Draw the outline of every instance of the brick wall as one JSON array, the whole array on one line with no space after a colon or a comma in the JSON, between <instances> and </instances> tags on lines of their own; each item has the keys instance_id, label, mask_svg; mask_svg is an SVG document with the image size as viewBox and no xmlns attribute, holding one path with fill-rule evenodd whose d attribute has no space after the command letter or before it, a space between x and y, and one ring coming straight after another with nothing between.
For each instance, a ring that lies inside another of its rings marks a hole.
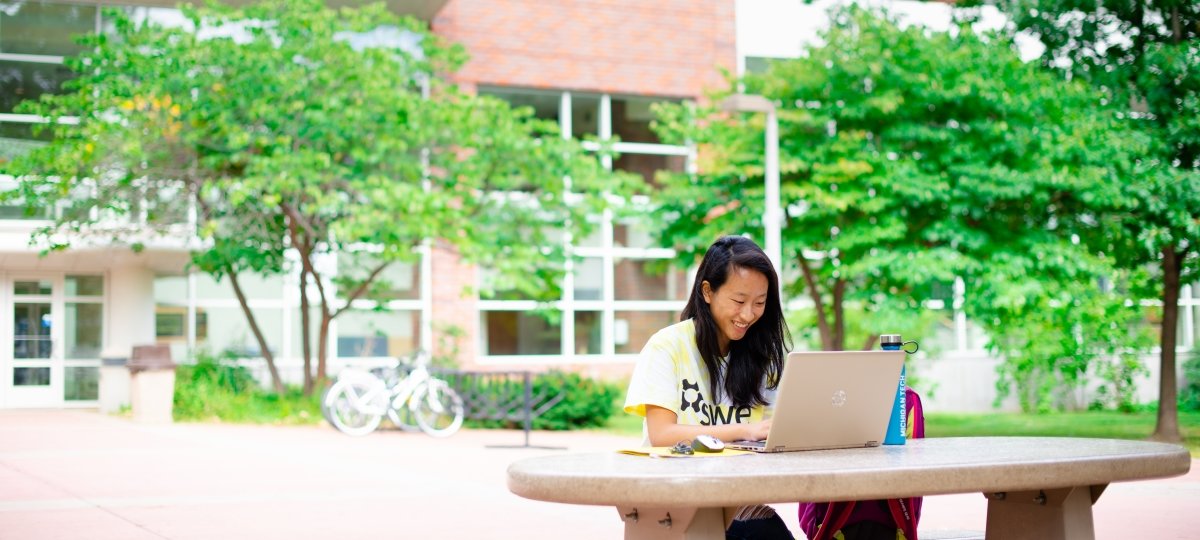
<instances>
[{"instance_id":1,"label":"brick wall","mask_svg":"<svg viewBox=\"0 0 1200 540\"><path fill-rule=\"evenodd\" d=\"M479 335L479 317L476 297L466 295L463 288L475 286L476 267L463 263L457 252L443 242L437 242L432 252L432 321L434 329L433 353L438 354L442 352L443 345L439 337L442 328L447 325L454 325L464 330L465 336L458 340L458 360L464 369L470 369L480 355L477 346Z\"/></svg>"},{"instance_id":2,"label":"brick wall","mask_svg":"<svg viewBox=\"0 0 1200 540\"><path fill-rule=\"evenodd\" d=\"M450 0L431 23L435 32L466 47L472 59L455 77L467 85L494 85L677 97L700 97L706 89L724 86L719 67L733 71L736 66L734 0Z\"/></svg>"}]
</instances>

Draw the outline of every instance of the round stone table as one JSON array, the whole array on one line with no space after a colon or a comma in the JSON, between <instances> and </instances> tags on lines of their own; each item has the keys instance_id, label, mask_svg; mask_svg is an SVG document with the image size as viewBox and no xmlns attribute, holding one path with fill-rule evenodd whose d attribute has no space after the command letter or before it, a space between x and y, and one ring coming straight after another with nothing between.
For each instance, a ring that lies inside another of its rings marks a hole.
<instances>
[{"instance_id":1,"label":"round stone table","mask_svg":"<svg viewBox=\"0 0 1200 540\"><path fill-rule=\"evenodd\" d=\"M1109 483L1181 475L1190 470L1190 454L1181 446L1152 442L1104 439L1033 437L972 437L911 440L900 446L700 458L656 458L628 455L615 452L546 456L517 461L508 467L508 488L518 496L543 501L616 507L626 526L625 538L724 538L724 529L736 508L750 504L879 499L980 491L988 498L987 539L1024 538L1093 539L1091 506Z\"/></svg>"}]
</instances>

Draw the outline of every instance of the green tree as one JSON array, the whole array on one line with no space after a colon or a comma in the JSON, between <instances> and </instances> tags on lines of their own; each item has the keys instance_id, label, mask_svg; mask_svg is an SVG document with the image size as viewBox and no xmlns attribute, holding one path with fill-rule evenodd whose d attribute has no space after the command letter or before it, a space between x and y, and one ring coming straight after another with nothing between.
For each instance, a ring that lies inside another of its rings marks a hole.
<instances>
[{"instance_id":1,"label":"green tree","mask_svg":"<svg viewBox=\"0 0 1200 540\"><path fill-rule=\"evenodd\" d=\"M1176 363L1178 304L1181 286L1200 277L1200 132L1200 4L1190 0L1150 0L1146 1L1100 0L1081 2L1070 0L1001 0L997 3L1011 18L1013 28L1036 36L1046 48L1040 60L1049 68L1090 83L1108 93L1112 101L1124 107L1128 126L1152 141L1134 160L1135 167L1116 190L1108 190L1093 201L1099 220L1086 236L1095 251L1105 254L1122 267L1133 271L1144 265L1157 265L1160 281L1156 294L1162 303L1159 410L1153 439L1179 442Z\"/></svg>"},{"instance_id":2,"label":"green tree","mask_svg":"<svg viewBox=\"0 0 1200 540\"><path fill-rule=\"evenodd\" d=\"M460 253L467 261L491 267L539 299L558 297L557 280L568 256L562 236L586 236L591 225L585 217L607 204L602 194L619 195L632 184L628 176L611 176L578 144L557 136L556 127L498 100L463 94L443 78L465 60L463 48L442 42L418 21L393 15L382 4L333 11L317 0L271 0L239 9L217 6L184 9L187 27L167 27L112 11L114 31L89 38L86 52L67 62L79 74L62 97L46 95L22 110L49 118L54 142L12 163L9 171L21 180L17 196L33 207L61 207L62 217L38 237L52 249L65 249L90 237L139 245L159 235L199 235L192 262L203 271L231 282L278 390L283 388L271 351L251 312L239 275L284 273L291 259L299 266L306 393L325 377L330 323L356 300L384 295L389 286L380 276L389 265L412 260L427 240ZM309 331L311 310L317 318L315 348ZM336 272L325 262L337 256Z\"/></svg>"},{"instance_id":3,"label":"green tree","mask_svg":"<svg viewBox=\"0 0 1200 540\"><path fill-rule=\"evenodd\" d=\"M784 257L799 271L788 289L807 294L814 306L823 349L846 348L846 306L856 306L878 316L862 325L877 332L900 319L913 321L932 288L947 289L957 276L966 279L970 302L989 300L970 291L985 289L977 282L994 277L991 266L1037 261L1043 252L1076 250L1061 230L1078 217L1065 211L1087 183L1110 174L1101 157L1078 150L1098 131L1093 128L1099 97L1080 84L1067 82L1020 61L1013 43L1002 35L977 33L964 23L948 33L898 25L888 14L852 7L833 12L829 29L797 59L774 61L766 73L746 76L745 87L776 102L780 119ZM701 173L662 176L665 187L659 198L668 216L663 239L690 260L720 232L751 232L761 238L762 178L762 118L753 116L727 116L712 107L661 107L658 127L666 140L699 144ZM1068 269L1042 264L1038 279L1055 280L1070 274L1072 258L1061 260ZM858 336L868 348L874 335Z\"/></svg>"}]
</instances>

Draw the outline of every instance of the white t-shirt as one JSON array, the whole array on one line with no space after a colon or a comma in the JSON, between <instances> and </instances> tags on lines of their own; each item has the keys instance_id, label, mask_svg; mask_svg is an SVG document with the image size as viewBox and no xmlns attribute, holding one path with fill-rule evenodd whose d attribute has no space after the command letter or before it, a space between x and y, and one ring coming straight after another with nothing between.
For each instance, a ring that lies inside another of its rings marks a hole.
<instances>
[{"instance_id":1,"label":"white t-shirt","mask_svg":"<svg viewBox=\"0 0 1200 540\"><path fill-rule=\"evenodd\" d=\"M659 330L650 338L640 354L630 382L624 408L625 412L646 417L646 405L652 405L676 412L677 423L687 425L719 425L760 421L771 407L734 407L724 393L716 404L710 395L709 375L697 346L694 322L690 319ZM775 402L775 391L767 388L764 380L763 395L769 403ZM648 435L643 421L644 445L649 445Z\"/></svg>"}]
</instances>

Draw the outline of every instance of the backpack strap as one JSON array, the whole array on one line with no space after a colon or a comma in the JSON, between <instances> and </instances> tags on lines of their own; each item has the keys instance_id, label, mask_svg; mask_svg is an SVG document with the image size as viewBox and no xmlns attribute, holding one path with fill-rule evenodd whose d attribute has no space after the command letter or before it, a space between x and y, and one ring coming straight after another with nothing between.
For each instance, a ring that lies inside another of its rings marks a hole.
<instances>
[{"instance_id":1,"label":"backpack strap","mask_svg":"<svg viewBox=\"0 0 1200 540\"><path fill-rule=\"evenodd\" d=\"M899 532L903 534L904 539L909 540L918 540L917 531L917 517L914 502L912 498L907 498L903 499L887 499L887 505L893 520L896 525Z\"/></svg>"},{"instance_id":2,"label":"backpack strap","mask_svg":"<svg viewBox=\"0 0 1200 540\"><path fill-rule=\"evenodd\" d=\"M818 527L815 535L809 540L832 540L835 534L845 526L851 515L856 505L856 501L845 501L829 503L821 523Z\"/></svg>"}]
</instances>

